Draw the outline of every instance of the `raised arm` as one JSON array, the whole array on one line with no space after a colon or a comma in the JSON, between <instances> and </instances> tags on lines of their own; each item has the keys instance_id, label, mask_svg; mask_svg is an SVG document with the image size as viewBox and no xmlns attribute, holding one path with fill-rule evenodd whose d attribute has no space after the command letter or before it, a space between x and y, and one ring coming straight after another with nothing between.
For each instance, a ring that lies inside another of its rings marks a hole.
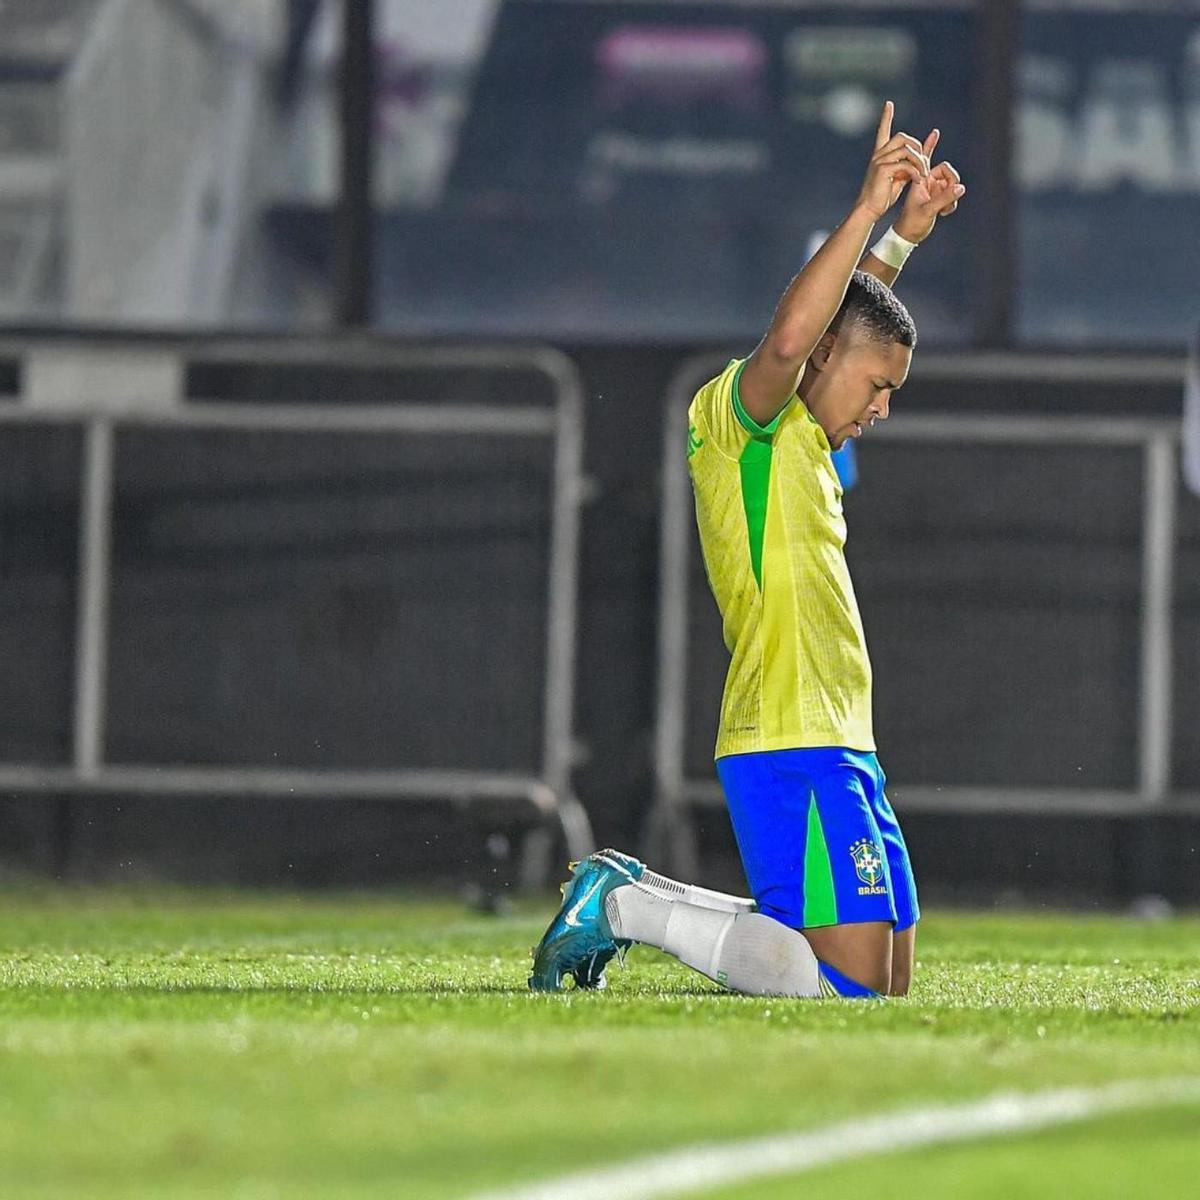
<instances>
[{"instance_id":1,"label":"raised arm","mask_svg":"<svg viewBox=\"0 0 1200 1200\"><path fill-rule=\"evenodd\" d=\"M915 247L929 236L938 217L954 212L966 189L961 183L959 173L947 160L932 167L927 178L918 181L907 190L901 214L892 227L897 236ZM894 263L884 262L869 250L858 263L858 269L871 274L889 286L893 285L902 268L903 260L899 255ZM935 127L927 137L921 149L931 163L934 149L940 138L940 131Z\"/></svg>"},{"instance_id":2,"label":"raised arm","mask_svg":"<svg viewBox=\"0 0 1200 1200\"><path fill-rule=\"evenodd\" d=\"M930 168L921 143L905 132L892 135L893 103L887 100L880 119L873 152L862 188L850 213L790 284L778 305L770 327L744 367L739 380L740 399L748 415L759 424L768 424L790 399L805 364L842 303L853 271L860 261L875 223L889 210L909 182L927 177Z\"/></svg>"}]
</instances>

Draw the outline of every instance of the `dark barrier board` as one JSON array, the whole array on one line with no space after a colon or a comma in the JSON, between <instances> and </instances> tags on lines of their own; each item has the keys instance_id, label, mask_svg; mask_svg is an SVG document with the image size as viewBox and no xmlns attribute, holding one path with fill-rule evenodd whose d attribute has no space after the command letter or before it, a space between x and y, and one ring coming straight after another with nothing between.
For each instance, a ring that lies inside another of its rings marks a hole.
<instances>
[{"instance_id":1,"label":"dark barrier board","mask_svg":"<svg viewBox=\"0 0 1200 1200\"><path fill-rule=\"evenodd\" d=\"M74 670L81 436L78 427L33 427L5 426L0 433L0 761L68 762L71 750L71 700Z\"/></svg>"},{"instance_id":2,"label":"dark barrier board","mask_svg":"<svg viewBox=\"0 0 1200 1200\"><path fill-rule=\"evenodd\" d=\"M539 761L545 646L549 478L546 445L507 438L144 430L124 429L117 442L108 753L111 761L264 766L534 768Z\"/></svg>"},{"instance_id":3,"label":"dark barrier board","mask_svg":"<svg viewBox=\"0 0 1200 1200\"><path fill-rule=\"evenodd\" d=\"M1200 259L1200 8L1146 5L1124 11L1057 11L1041 5L1023 9L1016 112L1019 268L1017 286L1017 339L1026 344L1182 346L1200 318L1196 272Z\"/></svg>"}]
</instances>

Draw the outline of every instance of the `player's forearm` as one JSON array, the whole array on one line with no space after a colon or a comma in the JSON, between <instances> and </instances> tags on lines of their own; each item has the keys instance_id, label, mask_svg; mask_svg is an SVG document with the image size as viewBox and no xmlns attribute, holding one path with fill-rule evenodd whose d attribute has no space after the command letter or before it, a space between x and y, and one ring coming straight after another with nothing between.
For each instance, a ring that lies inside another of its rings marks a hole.
<instances>
[{"instance_id":1,"label":"player's forearm","mask_svg":"<svg viewBox=\"0 0 1200 1200\"><path fill-rule=\"evenodd\" d=\"M875 218L861 206L856 206L793 280L780 301L770 327L763 341L763 347L778 361L802 366L826 331L845 297L851 275L860 262L875 223Z\"/></svg>"},{"instance_id":2,"label":"player's forearm","mask_svg":"<svg viewBox=\"0 0 1200 1200\"><path fill-rule=\"evenodd\" d=\"M858 269L875 277L888 286L892 286L900 273L900 269L883 262L872 253L868 251L858 265Z\"/></svg>"}]
</instances>

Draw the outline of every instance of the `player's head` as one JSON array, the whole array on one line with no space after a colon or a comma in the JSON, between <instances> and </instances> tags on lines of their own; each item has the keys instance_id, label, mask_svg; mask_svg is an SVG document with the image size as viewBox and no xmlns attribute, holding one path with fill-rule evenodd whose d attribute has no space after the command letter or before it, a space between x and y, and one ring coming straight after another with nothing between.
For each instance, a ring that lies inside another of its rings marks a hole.
<instances>
[{"instance_id":1,"label":"player's head","mask_svg":"<svg viewBox=\"0 0 1200 1200\"><path fill-rule=\"evenodd\" d=\"M833 449L839 449L849 438L856 438L877 419L887 419L892 393L906 381L917 339L915 324L907 310L888 286L866 272L854 271L844 301L807 362L799 390L808 408L823 428Z\"/></svg>"}]
</instances>

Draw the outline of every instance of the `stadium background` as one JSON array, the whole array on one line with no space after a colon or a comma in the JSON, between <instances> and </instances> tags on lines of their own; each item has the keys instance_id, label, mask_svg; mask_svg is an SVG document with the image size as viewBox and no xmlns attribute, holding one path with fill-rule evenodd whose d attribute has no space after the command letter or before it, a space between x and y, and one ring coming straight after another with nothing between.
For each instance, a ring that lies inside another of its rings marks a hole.
<instances>
[{"instance_id":1,"label":"stadium background","mask_svg":"<svg viewBox=\"0 0 1200 1200\"><path fill-rule=\"evenodd\" d=\"M928 897L1196 902L1200 835L1200 502L1183 488L1176 443L1200 259L1200 12L1195 4L760 4L433 0L355 5L185 0L30 0L0 8L0 455L0 862L7 871L61 879L312 884L505 883L542 877L553 820L484 786L388 788L402 769L548 775L581 800L599 840L653 851L737 887L732 841L720 810L696 809L694 847L664 829L655 735L661 724L664 415L670 387L696 358L747 353L814 235L838 221L854 197L879 101L896 99L898 125L922 137L934 123L971 192L901 276L922 340L892 426L941 413L982 419L970 437L868 440L849 499L850 555L875 663L880 749ZM547 750L547 600L556 477L545 443L450 425L431 434L312 431L312 413L426 404L452 415L553 405L577 380L583 404L578 566L568 739ZM688 778L705 779L724 657L701 577L691 571L682 761ZM88 500L105 444L96 427L113 430L111 521ZM197 427L233 405L282 415L280 428ZM1019 418L1066 418L1044 440L991 443ZM1096 440L1112 418L1143 430L1126 443ZM106 769L146 767L129 788Z\"/></svg>"}]
</instances>

